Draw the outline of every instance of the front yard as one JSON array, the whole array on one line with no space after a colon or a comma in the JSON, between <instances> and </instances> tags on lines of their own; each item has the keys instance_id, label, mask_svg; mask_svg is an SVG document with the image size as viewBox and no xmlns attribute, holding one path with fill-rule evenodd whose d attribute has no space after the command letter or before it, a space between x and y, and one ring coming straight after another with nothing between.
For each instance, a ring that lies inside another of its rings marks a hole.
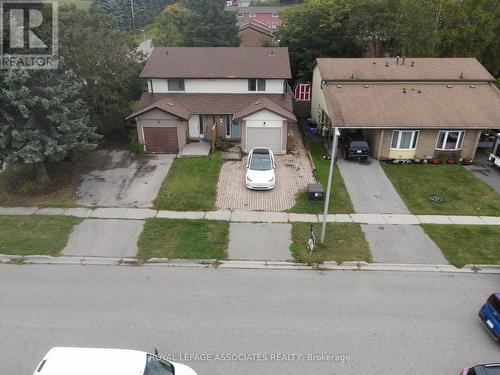
<instances>
[{"instance_id":1,"label":"front yard","mask_svg":"<svg viewBox=\"0 0 500 375\"><path fill-rule=\"evenodd\" d=\"M0 254L31 255L56 255L66 246L69 235L74 225L78 224L83 220L79 218L66 216L0 216Z\"/></svg>"},{"instance_id":2,"label":"front yard","mask_svg":"<svg viewBox=\"0 0 500 375\"><path fill-rule=\"evenodd\" d=\"M431 238L441 249L444 255L450 263L458 267L462 267L467 264L500 264L500 250L499 246L500 232L500 226L464 225L447 225L425 224L421 226Z\"/></svg>"},{"instance_id":3,"label":"front yard","mask_svg":"<svg viewBox=\"0 0 500 375\"><path fill-rule=\"evenodd\" d=\"M41 183L36 181L34 168L25 165L12 167L0 173L0 206L27 206L50 207L71 207L76 205L76 190L75 163L69 162L60 162L58 163L48 163L47 168L51 181L48 183Z\"/></svg>"},{"instance_id":4,"label":"front yard","mask_svg":"<svg viewBox=\"0 0 500 375\"><path fill-rule=\"evenodd\" d=\"M225 221L191 220L174 219L148 219L144 225L144 229L139 239L138 244L139 251L138 258L145 260L153 257L177 259L226 259L229 234L229 223Z\"/></svg>"},{"instance_id":5,"label":"front yard","mask_svg":"<svg viewBox=\"0 0 500 375\"><path fill-rule=\"evenodd\" d=\"M325 242L323 246L320 243L321 224L314 224L313 227L317 237L316 245L312 254L310 255L307 250L307 243L311 224L299 222L292 223L292 244L290 248L295 260L306 263L321 263L325 261L335 261L340 263L346 261L364 261L371 262L372 258L369 246L359 224L349 223L327 223Z\"/></svg>"},{"instance_id":6,"label":"front yard","mask_svg":"<svg viewBox=\"0 0 500 375\"><path fill-rule=\"evenodd\" d=\"M492 188L461 166L457 165L395 165L382 163L385 172L407 206L413 214L464 215L500 216L500 196ZM438 195L444 198L443 203L435 203L429 199L429 195Z\"/></svg>"},{"instance_id":7,"label":"front yard","mask_svg":"<svg viewBox=\"0 0 500 375\"><path fill-rule=\"evenodd\" d=\"M334 214L342 214L354 212L350 198L338 167L334 166L332 181L332 188L329 208L327 213ZM326 194L327 184L330 162L329 160L324 160L323 156L327 153L319 139L307 137L304 140L317 168L316 173L319 180L323 186ZM296 204L288 211L294 213L307 213L318 214L323 213L324 207L324 201L309 201L306 191L298 194Z\"/></svg>"},{"instance_id":8,"label":"front yard","mask_svg":"<svg viewBox=\"0 0 500 375\"><path fill-rule=\"evenodd\" d=\"M214 210L217 191L217 185L219 174L223 161L221 153L218 152L207 157L199 157L179 158L175 159L168 174L163 183L159 193L154 203L154 208L162 210L193 211L201 211Z\"/></svg>"}]
</instances>

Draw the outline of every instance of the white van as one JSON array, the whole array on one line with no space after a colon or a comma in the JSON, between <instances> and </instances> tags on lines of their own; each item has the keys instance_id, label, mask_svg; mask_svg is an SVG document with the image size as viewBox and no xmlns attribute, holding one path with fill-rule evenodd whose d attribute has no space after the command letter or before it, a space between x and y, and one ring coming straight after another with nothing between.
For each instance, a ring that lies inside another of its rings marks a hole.
<instances>
[{"instance_id":1,"label":"white van","mask_svg":"<svg viewBox=\"0 0 500 375\"><path fill-rule=\"evenodd\" d=\"M48 352L36 368L34 375L144 375L186 375L197 375L195 371L185 365L164 360L157 355L139 351L118 349L87 348L69 347L55 347Z\"/></svg>"}]
</instances>

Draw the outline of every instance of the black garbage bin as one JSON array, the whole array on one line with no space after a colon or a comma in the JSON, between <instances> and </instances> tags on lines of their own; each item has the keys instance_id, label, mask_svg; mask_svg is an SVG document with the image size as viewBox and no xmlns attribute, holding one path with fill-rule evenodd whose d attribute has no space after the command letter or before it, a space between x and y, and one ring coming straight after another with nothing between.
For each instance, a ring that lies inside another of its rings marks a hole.
<instances>
[{"instance_id":1,"label":"black garbage bin","mask_svg":"<svg viewBox=\"0 0 500 375\"><path fill-rule=\"evenodd\" d=\"M322 185L320 184L308 184L307 187L308 195L308 199L311 201L322 201L324 198L324 189Z\"/></svg>"}]
</instances>

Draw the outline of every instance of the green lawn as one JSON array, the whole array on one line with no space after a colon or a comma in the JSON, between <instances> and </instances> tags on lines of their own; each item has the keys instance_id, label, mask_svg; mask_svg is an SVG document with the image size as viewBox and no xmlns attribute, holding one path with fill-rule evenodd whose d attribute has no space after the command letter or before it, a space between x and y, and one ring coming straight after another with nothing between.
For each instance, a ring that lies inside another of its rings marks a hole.
<instances>
[{"instance_id":1,"label":"green lawn","mask_svg":"<svg viewBox=\"0 0 500 375\"><path fill-rule=\"evenodd\" d=\"M458 165L395 165L382 163L384 170L405 203L413 214L445 214L468 215L485 215L500 216L500 196L489 186L463 167ZM444 203L434 203L429 199L429 195L441 195L444 199Z\"/></svg>"},{"instance_id":2,"label":"green lawn","mask_svg":"<svg viewBox=\"0 0 500 375\"><path fill-rule=\"evenodd\" d=\"M76 180L74 170L76 165L70 162L48 163L47 168L51 181L46 184L36 182L34 168L25 165L13 167L0 173L0 206L27 206L50 207L71 207L76 205Z\"/></svg>"},{"instance_id":3,"label":"green lawn","mask_svg":"<svg viewBox=\"0 0 500 375\"><path fill-rule=\"evenodd\" d=\"M56 255L66 246L71 229L76 224L80 223L82 219L74 217L64 216L0 216L0 253L5 254L28 255Z\"/></svg>"},{"instance_id":4,"label":"green lawn","mask_svg":"<svg viewBox=\"0 0 500 375\"><path fill-rule=\"evenodd\" d=\"M90 5L92 4L92 0L59 0L58 3L59 6L68 5L75 5L77 8L86 10L89 9Z\"/></svg>"},{"instance_id":5,"label":"green lawn","mask_svg":"<svg viewBox=\"0 0 500 375\"><path fill-rule=\"evenodd\" d=\"M225 221L191 220L178 219L147 219L142 233L138 242L139 252L138 257L144 260L154 257L177 259L227 259L226 249L227 250L229 231L229 223Z\"/></svg>"},{"instance_id":6,"label":"green lawn","mask_svg":"<svg viewBox=\"0 0 500 375\"><path fill-rule=\"evenodd\" d=\"M444 255L450 263L458 267L462 267L466 264L500 264L500 250L499 246L500 232L500 226L472 225L451 225L423 224L422 226L426 232L441 249Z\"/></svg>"},{"instance_id":7,"label":"green lawn","mask_svg":"<svg viewBox=\"0 0 500 375\"><path fill-rule=\"evenodd\" d=\"M321 224L315 224L313 225L317 238L316 246L311 256L307 250L307 242L311 223L292 223L292 238L293 242L290 248L293 256L298 261L308 263L320 263L324 261L336 261L340 263L346 261L364 261L371 262L372 259L368 244L359 224L351 223L327 223L325 242L324 246L320 245L320 240Z\"/></svg>"},{"instance_id":8,"label":"green lawn","mask_svg":"<svg viewBox=\"0 0 500 375\"><path fill-rule=\"evenodd\" d=\"M342 177L337 166L334 166L332 181L332 188L329 208L328 212L336 214L349 213L354 212L352 204ZM324 160L323 157L326 153L322 143L318 139L314 138L306 137L305 142L315 163L317 176L324 188L326 194L328 176L330 163L328 160ZM316 214L323 213L324 207L324 201L308 201L307 192L303 192L298 194L296 204L288 211L294 213L311 213Z\"/></svg>"},{"instance_id":9,"label":"green lawn","mask_svg":"<svg viewBox=\"0 0 500 375\"><path fill-rule=\"evenodd\" d=\"M215 209L215 205L219 172L223 163L222 154L218 152L207 157L185 158L179 158L175 159L167 176L154 203L155 209L186 211L203 211Z\"/></svg>"}]
</instances>

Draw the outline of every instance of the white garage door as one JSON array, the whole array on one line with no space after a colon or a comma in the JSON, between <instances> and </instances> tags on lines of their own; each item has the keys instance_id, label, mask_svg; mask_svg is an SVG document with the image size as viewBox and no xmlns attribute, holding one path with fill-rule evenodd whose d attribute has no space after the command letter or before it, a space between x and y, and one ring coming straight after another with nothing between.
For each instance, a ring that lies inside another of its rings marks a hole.
<instances>
[{"instance_id":1,"label":"white garage door","mask_svg":"<svg viewBox=\"0 0 500 375\"><path fill-rule=\"evenodd\" d=\"M275 153L281 153L283 149L282 146L282 128L280 127L269 128L255 127L247 127L247 139L246 141L247 145L246 150L249 151L255 147L266 147L270 149Z\"/></svg>"}]
</instances>

